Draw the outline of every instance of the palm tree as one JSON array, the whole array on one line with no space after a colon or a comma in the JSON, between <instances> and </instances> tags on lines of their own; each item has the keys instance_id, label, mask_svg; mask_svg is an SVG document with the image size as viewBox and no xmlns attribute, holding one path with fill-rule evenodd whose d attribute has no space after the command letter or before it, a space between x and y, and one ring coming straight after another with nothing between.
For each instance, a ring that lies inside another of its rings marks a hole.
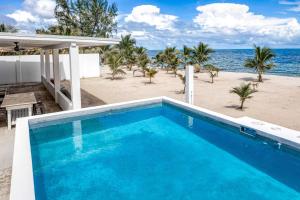
<instances>
[{"instance_id":1,"label":"palm tree","mask_svg":"<svg viewBox=\"0 0 300 200\"><path fill-rule=\"evenodd\" d=\"M185 45L183 47L183 51L181 53L181 61L184 66L185 69L186 65L191 64L192 62L192 57L191 52L192 54L192 49L188 47Z\"/></svg>"},{"instance_id":2,"label":"palm tree","mask_svg":"<svg viewBox=\"0 0 300 200\"><path fill-rule=\"evenodd\" d=\"M175 48L177 47L168 47L164 50L163 55L163 59L166 66L167 72L167 74L169 70L172 70L174 74L175 78L176 77L179 64L180 64L179 53L179 51Z\"/></svg>"},{"instance_id":3,"label":"palm tree","mask_svg":"<svg viewBox=\"0 0 300 200\"><path fill-rule=\"evenodd\" d=\"M165 67L164 66L164 56L162 51L161 51L157 53L153 59L154 63L156 66L156 67L161 68Z\"/></svg>"},{"instance_id":4,"label":"palm tree","mask_svg":"<svg viewBox=\"0 0 300 200\"><path fill-rule=\"evenodd\" d=\"M205 67L208 71L210 75L211 81L211 83L214 83L214 77L218 76L218 72L220 71L219 68L218 68L211 64L207 64L206 66L205 64Z\"/></svg>"},{"instance_id":5,"label":"palm tree","mask_svg":"<svg viewBox=\"0 0 300 200\"><path fill-rule=\"evenodd\" d=\"M201 69L202 64L206 62L210 59L210 54L213 53L213 49L211 49L208 45L201 42L197 46L193 48L192 53L193 62L196 64L198 64Z\"/></svg>"},{"instance_id":6,"label":"palm tree","mask_svg":"<svg viewBox=\"0 0 300 200\"><path fill-rule=\"evenodd\" d=\"M119 53L111 53L108 59L108 65L112 73L110 74L112 74L112 78L110 79L114 80L116 75L123 75L127 73L122 69L121 68L121 67L123 63L123 58L121 54Z\"/></svg>"},{"instance_id":7,"label":"palm tree","mask_svg":"<svg viewBox=\"0 0 300 200\"><path fill-rule=\"evenodd\" d=\"M254 46L255 52L255 57L252 59L246 59L245 63L245 67L253 68L257 71L258 75L258 82L263 82L262 75L265 71L270 69L276 65L272 62L272 60L275 56L275 55L270 48L266 47L260 48L262 47L256 46Z\"/></svg>"},{"instance_id":8,"label":"palm tree","mask_svg":"<svg viewBox=\"0 0 300 200\"><path fill-rule=\"evenodd\" d=\"M136 60L135 59L135 48L136 40L133 38L132 38L130 34L129 35L123 36L121 36L121 40L119 44L116 45L116 46L119 50L121 53L123 57L123 64L127 66L127 67L130 71L132 70L132 66L134 65Z\"/></svg>"},{"instance_id":9,"label":"palm tree","mask_svg":"<svg viewBox=\"0 0 300 200\"><path fill-rule=\"evenodd\" d=\"M251 94L256 93L254 92L258 92L257 91L251 88L251 83L246 84L245 83L241 84L239 87L235 87L229 92L236 94L240 97L241 105L240 104L240 109L243 110L243 106L246 99L248 99L252 98Z\"/></svg>"},{"instance_id":10,"label":"palm tree","mask_svg":"<svg viewBox=\"0 0 300 200\"><path fill-rule=\"evenodd\" d=\"M152 83L152 80L150 79L154 78L154 76L159 72L155 69L151 68L147 68L146 71L147 75L149 78L149 83Z\"/></svg>"},{"instance_id":11,"label":"palm tree","mask_svg":"<svg viewBox=\"0 0 300 200\"><path fill-rule=\"evenodd\" d=\"M135 51L136 51L137 60L137 64L139 68L139 69L133 71L133 76L136 71L140 71L142 72L144 77L146 76L146 70L148 66L148 65L150 62L150 60L147 54L147 49L146 49L143 47L137 47Z\"/></svg>"},{"instance_id":12,"label":"palm tree","mask_svg":"<svg viewBox=\"0 0 300 200\"><path fill-rule=\"evenodd\" d=\"M178 76L181 80L184 85L183 94L185 94L186 83L186 79L185 75L179 74L178 75Z\"/></svg>"}]
</instances>

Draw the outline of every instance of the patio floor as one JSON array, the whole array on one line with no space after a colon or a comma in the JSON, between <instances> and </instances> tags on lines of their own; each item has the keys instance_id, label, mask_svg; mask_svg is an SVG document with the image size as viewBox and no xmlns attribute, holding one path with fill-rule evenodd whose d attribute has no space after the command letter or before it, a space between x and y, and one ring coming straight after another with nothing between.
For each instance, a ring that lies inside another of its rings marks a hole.
<instances>
[{"instance_id":1,"label":"patio floor","mask_svg":"<svg viewBox=\"0 0 300 200\"><path fill-rule=\"evenodd\" d=\"M4 113L0 113L0 200L9 200L10 183L11 175L11 170L13 156L14 136L15 128L9 131L7 128L6 117ZM46 113L58 112L62 110L55 102L51 95L41 83L28 83L24 84L15 86L10 86L8 91L10 95L11 94L29 92L34 92L36 99L43 102L45 109ZM92 95L84 90L81 89L82 107L87 107L106 104L105 102ZM69 82L65 81L61 84L66 87L65 88L69 89Z\"/></svg>"}]
</instances>

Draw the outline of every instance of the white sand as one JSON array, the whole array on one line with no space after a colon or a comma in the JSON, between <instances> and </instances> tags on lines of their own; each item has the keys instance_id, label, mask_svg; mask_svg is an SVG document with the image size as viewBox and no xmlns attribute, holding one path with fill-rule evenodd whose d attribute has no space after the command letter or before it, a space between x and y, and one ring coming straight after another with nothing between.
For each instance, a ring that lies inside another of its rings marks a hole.
<instances>
[{"instance_id":1,"label":"white sand","mask_svg":"<svg viewBox=\"0 0 300 200\"><path fill-rule=\"evenodd\" d=\"M211 85L209 75L205 73L196 74L195 83L195 105L202 107L234 117L249 116L261 120L273 123L293 129L300 130L300 77L289 77L269 75L264 75L264 82L259 84L258 88L258 92L254 94L252 99L246 101L244 112L235 108L240 104L238 95L228 93L231 88L239 85L243 82L256 81L257 74L242 73L220 72L219 77L215 78L215 83ZM160 71L153 80L154 84L148 84L148 78L140 77L133 77L131 72L127 71L127 75L122 79L113 81L109 79L110 75L108 69L104 69L102 77L85 79L81 79L81 87L85 90L107 103L112 103L159 96L166 96L180 100L184 100L184 95L179 92L183 89L183 85L179 77L175 78L173 74L168 74L164 71Z\"/></svg>"}]
</instances>

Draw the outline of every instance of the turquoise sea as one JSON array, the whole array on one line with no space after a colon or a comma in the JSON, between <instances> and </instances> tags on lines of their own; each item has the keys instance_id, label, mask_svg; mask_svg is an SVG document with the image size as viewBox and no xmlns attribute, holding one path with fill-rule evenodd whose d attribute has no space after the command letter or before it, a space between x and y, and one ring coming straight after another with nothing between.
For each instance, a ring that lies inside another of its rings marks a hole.
<instances>
[{"instance_id":1,"label":"turquoise sea","mask_svg":"<svg viewBox=\"0 0 300 200\"><path fill-rule=\"evenodd\" d=\"M251 69L245 68L243 64L245 59L253 57L254 53L253 49L217 49L211 56L211 60L208 62L214 64L220 68L224 71L239 72L255 72ZM274 60L276 67L266 73L268 74L280 75L291 76L300 76L300 49L274 49L276 56ZM159 50L149 50L148 53L150 57L154 57Z\"/></svg>"}]
</instances>

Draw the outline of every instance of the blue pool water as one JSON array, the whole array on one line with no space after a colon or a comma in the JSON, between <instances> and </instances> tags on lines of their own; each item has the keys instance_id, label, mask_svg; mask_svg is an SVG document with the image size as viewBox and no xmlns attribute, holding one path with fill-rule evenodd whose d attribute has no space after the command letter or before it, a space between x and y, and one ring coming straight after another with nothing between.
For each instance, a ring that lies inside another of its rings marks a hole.
<instances>
[{"instance_id":1,"label":"blue pool water","mask_svg":"<svg viewBox=\"0 0 300 200\"><path fill-rule=\"evenodd\" d=\"M286 147L279 150L275 142L261 138L251 138L240 134L237 129L205 118L164 103L145 107L63 120L49 124L31 125L30 135L36 199L67 200L92 200L96 199L111 200L124 200L191 199L213 200L226 199L250 199L295 200L300 199L300 158L297 152Z\"/></svg>"}]
</instances>

